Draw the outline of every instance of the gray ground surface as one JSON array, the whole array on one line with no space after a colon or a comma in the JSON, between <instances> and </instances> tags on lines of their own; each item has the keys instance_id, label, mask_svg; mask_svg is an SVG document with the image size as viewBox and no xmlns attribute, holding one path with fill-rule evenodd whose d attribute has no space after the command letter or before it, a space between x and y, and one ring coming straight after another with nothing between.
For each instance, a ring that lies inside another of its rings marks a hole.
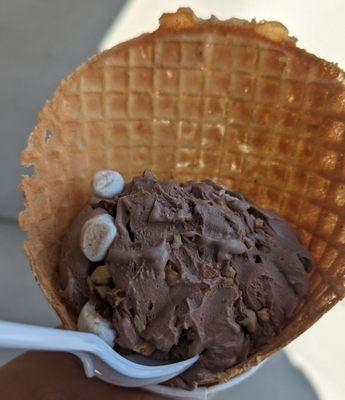
<instances>
[{"instance_id":1,"label":"gray ground surface","mask_svg":"<svg viewBox=\"0 0 345 400\"><path fill-rule=\"evenodd\" d=\"M126 0L123 0L10 0L0 0L0 114L1 118L0 139L0 216L15 217L22 204L21 193L15 188L19 182L19 176L23 171L19 165L19 154L26 145L28 134L35 124L36 114L64 76L97 51L97 45Z\"/></svg>"}]
</instances>

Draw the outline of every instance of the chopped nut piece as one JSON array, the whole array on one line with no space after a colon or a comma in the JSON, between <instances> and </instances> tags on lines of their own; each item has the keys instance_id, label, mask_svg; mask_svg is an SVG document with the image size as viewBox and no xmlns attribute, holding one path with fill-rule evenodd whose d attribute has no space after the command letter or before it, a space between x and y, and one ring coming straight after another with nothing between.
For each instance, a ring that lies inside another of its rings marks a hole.
<instances>
[{"instance_id":1,"label":"chopped nut piece","mask_svg":"<svg viewBox=\"0 0 345 400\"><path fill-rule=\"evenodd\" d=\"M173 235L174 237L174 247L178 249L179 248L181 247L183 243L181 237L182 236L178 233L177 233Z\"/></svg>"},{"instance_id":2,"label":"chopped nut piece","mask_svg":"<svg viewBox=\"0 0 345 400\"><path fill-rule=\"evenodd\" d=\"M229 264L224 267L222 273L223 271L223 276L231 278L235 278L237 272L233 266Z\"/></svg>"},{"instance_id":3,"label":"chopped nut piece","mask_svg":"<svg viewBox=\"0 0 345 400\"><path fill-rule=\"evenodd\" d=\"M106 300L111 304L115 306L118 306L125 296L125 293L119 289L113 289L109 291L108 291L106 295Z\"/></svg>"},{"instance_id":4,"label":"chopped nut piece","mask_svg":"<svg viewBox=\"0 0 345 400\"><path fill-rule=\"evenodd\" d=\"M270 314L268 309L266 308L262 308L264 309L259 310L257 313L258 318L263 321L266 321L270 319Z\"/></svg>"},{"instance_id":5,"label":"chopped nut piece","mask_svg":"<svg viewBox=\"0 0 345 400\"><path fill-rule=\"evenodd\" d=\"M102 299L105 299L106 295L109 290L109 287L108 286L100 285L98 286L96 286L95 289L99 295Z\"/></svg>"},{"instance_id":6,"label":"chopped nut piece","mask_svg":"<svg viewBox=\"0 0 345 400\"><path fill-rule=\"evenodd\" d=\"M170 232L168 232L166 237L167 241L172 242L173 242L174 238L174 234Z\"/></svg>"},{"instance_id":7,"label":"chopped nut piece","mask_svg":"<svg viewBox=\"0 0 345 400\"><path fill-rule=\"evenodd\" d=\"M255 228L263 228L264 224L264 221L262 219L258 218L256 218L254 224Z\"/></svg>"},{"instance_id":8,"label":"chopped nut piece","mask_svg":"<svg viewBox=\"0 0 345 400\"><path fill-rule=\"evenodd\" d=\"M110 272L107 265L103 265L96 268L91 275L91 279L94 284L99 285L105 285L110 283L112 279L111 276Z\"/></svg>"},{"instance_id":9,"label":"chopped nut piece","mask_svg":"<svg viewBox=\"0 0 345 400\"><path fill-rule=\"evenodd\" d=\"M250 248L254 247L254 242L248 238L244 238L244 242L248 249L252 249Z\"/></svg>"},{"instance_id":10,"label":"chopped nut piece","mask_svg":"<svg viewBox=\"0 0 345 400\"><path fill-rule=\"evenodd\" d=\"M250 333L254 333L256 329L257 321L256 313L252 310L251 309L247 309L246 312L248 318L246 319L244 324Z\"/></svg>"},{"instance_id":11,"label":"chopped nut piece","mask_svg":"<svg viewBox=\"0 0 345 400\"><path fill-rule=\"evenodd\" d=\"M219 276L219 272L218 267L217 265L206 264L202 264L201 268L201 272L202 276L206 279L213 279Z\"/></svg>"},{"instance_id":12,"label":"chopped nut piece","mask_svg":"<svg viewBox=\"0 0 345 400\"><path fill-rule=\"evenodd\" d=\"M145 325L137 315L135 315L134 320L134 325L137 331L140 333L144 331L146 327Z\"/></svg>"},{"instance_id":13,"label":"chopped nut piece","mask_svg":"<svg viewBox=\"0 0 345 400\"><path fill-rule=\"evenodd\" d=\"M233 278L231 278L223 277L222 282L224 286L232 286L234 285L234 281Z\"/></svg>"},{"instance_id":14,"label":"chopped nut piece","mask_svg":"<svg viewBox=\"0 0 345 400\"><path fill-rule=\"evenodd\" d=\"M219 205L224 209L228 209L228 206L225 200L221 198L219 199L217 199L217 201L218 205Z\"/></svg>"},{"instance_id":15,"label":"chopped nut piece","mask_svg":"<svg viewBox=\"0 0 345 400\"><path fill-rule=\"evenodd\" d=\"M211 290L209 285L203 284L202 285L200 289L203 294L205 294L209 292Z\"/></svg>"},{"instance_id":16,"label":"chopped nut piece","mask_svg":"<svg viewBox=\"0 0 345 400\"><path fill-rule=\"evenodd\" d=\"M90 277L87 277L87 284L89 289L91 293L93 293L95 289L95 287Z\"/></svg>"},{"instance_id":17,"label":"chopped nut piece","mask_svg":"<svg viewBox=\"0 0 345 400\"><path fill-rule=\"evenodd\" d=\"M106 302L102 301L95 304L95 310L98 314L102 316L102 318L110 320L112 316L112 310L110 306Z\"/></svg>"},{"instance_id":18,"label":"chopped nut piece","mask_svg":"<svg viewBox=\"0 0 345 400\"><path fill-rule=\"evenodd\" d=\"M172 265L168 262L166 265L165 270L165 279L168 285L171 286L172 286L177 283L177 282L179 278L179 273L174 270Z\"/></svg>"},{"instance_id":19,"label":"chopped nut piece","mask_svg":"<svg viewBox=\"0 0 345 400\"><path fill-rule=\"evenodd\" d=\"M149 342L148 342L143 341L135 346L134 346L133 350L143 355L148 356L149 356L154 352L155 348L153 344Z\"/></svg>"}]
</instances>

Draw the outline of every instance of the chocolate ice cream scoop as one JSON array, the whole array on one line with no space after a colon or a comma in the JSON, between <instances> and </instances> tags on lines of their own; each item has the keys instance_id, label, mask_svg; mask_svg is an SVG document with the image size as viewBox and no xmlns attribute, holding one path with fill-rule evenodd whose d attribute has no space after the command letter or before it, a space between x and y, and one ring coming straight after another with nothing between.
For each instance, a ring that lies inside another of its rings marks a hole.
<instances>
[{"instance_id":1,"label":"chocolate ice cream scoop","mask_svg":"<svg viewBox=\"0 0 345 400\"><path fill-rule=\"evenodd\" d=\"M308 271L312 264L311 256L299 241L298 232L273 212L257 207L241 193L232 191L209 180L179 184L172 180L157 180L149 171L127 183L121 193L109 199L95 199L81 211L64 239L59 270L63 296L78 315L88 300L104 318L110 321L115 332L117 350L138 352L158 359L175 360L201 354L199 362L170 384L190 389L199 381L207 378L244 360L279 334L287 323L300 298L306 294L308 286ZM85 225L97 217L104 220L104 214L114 223L116 235L106 249L104 258L96 262L90 261L80 247Z\"/></svg>"}]
</instances>

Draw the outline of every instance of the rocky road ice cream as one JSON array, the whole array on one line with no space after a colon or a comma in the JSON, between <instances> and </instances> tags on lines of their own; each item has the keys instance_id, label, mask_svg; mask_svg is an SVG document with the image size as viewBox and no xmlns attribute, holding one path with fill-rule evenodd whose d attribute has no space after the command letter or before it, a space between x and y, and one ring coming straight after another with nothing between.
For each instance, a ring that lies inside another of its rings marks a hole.
<instances>
[{"instance_id":1,"label":"rocky road ice cream","mask_svg":"<svg viewBox=\"0 0 345 400\"><path fill-rule=\"evenodd\" d=\"M134 178L131 183L124 185L120 174L110 171L100 171L93 180L95 196L75 219L63 242L59 270L62 295L79 318L78 323L79 329L93 331L121 352L136 352L158 359L175 361L200 354L200 360L191 368L169 384L191 389L199 382L244 360L279 334L286 325L299 300L306 294L308 286L308 272L312 264L311 256L300 243L298 233L286 222L274 213L256 206L242 194L228 189L209 180L179 184L172 180L157 180L150 171Z\"/></svg>"}]
</instances>

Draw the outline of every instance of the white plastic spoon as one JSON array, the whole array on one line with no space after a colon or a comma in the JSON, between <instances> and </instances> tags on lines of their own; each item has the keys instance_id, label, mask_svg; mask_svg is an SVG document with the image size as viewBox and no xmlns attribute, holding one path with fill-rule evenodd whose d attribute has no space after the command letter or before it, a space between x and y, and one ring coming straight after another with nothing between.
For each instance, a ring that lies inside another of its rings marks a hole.
<instances>
[{"instance_id":1,"label":"white plastic spoon","mask_svg":"<svg viewBox=\"0 0 345 400\"><path fill-rule=\"evenodd\" d=\"M78 356L82 362L84 367L85 373L88 377L96 377L114 385L129 387L137 387L160 383L168 380L180 374L191 366L198 360L199 356L197 355L192 358L179 362L171 364L160 364L142 356L136 356L136 361L141 363L134 362L122 356L115 351L101 339L94 334L43 327L34 326L4 321L0 321L0 347L9 348L67 352Z\"/></svg>"}]
</instances>

